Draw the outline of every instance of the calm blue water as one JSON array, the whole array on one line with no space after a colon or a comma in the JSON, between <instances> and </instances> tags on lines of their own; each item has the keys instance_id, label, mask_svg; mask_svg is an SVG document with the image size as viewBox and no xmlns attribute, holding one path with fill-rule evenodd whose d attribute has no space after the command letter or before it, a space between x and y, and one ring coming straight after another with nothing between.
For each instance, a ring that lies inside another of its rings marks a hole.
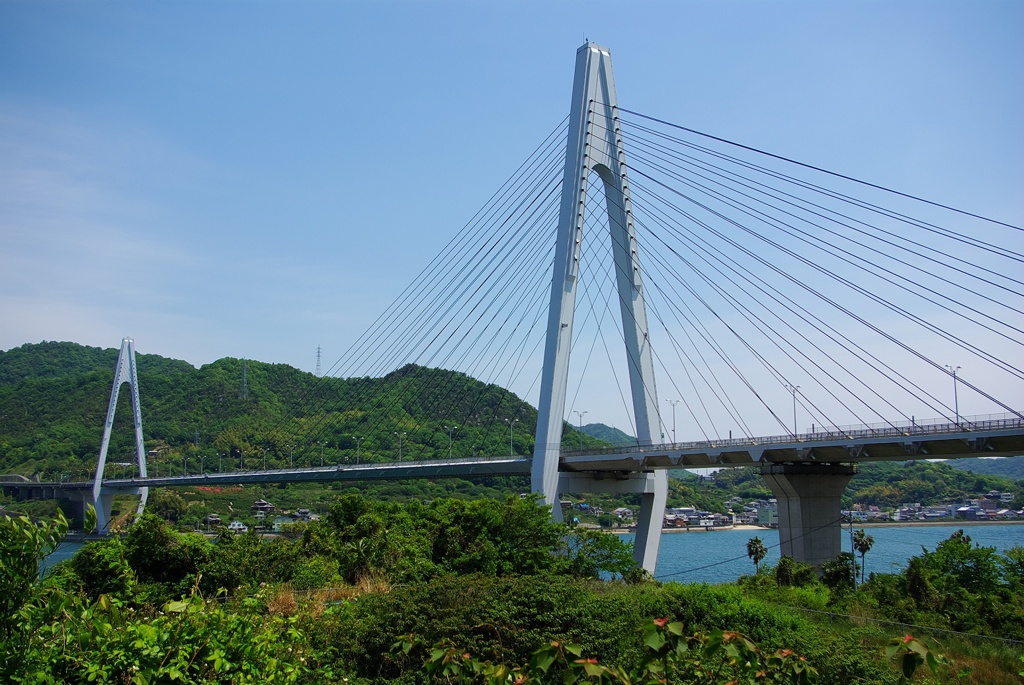
<instances>
[{"instance_id":1,"label":"calm blue water","mask_svg":"<svg viewBox=\"0 0 1024 685\"><path fill-rule=\"evenodd\" d=\"M746 554L746 542L753 537L760 537L769 552L763 563L775 565L780 558L778 530L729 530L706 532L667 533L662 536L656 578L665 581L721 583L735 581L739 576L753 574L754 566ZM865 559L866 573L894 573L904 568L909 558L921 554L922 546L930 550L962 527L974 543L995 548L1000 552L1015 546L1024 546L1024 525L1008 524L987 524L975 526L951 525L865 528L866 532L876 541ZM843 551L850 551L849 533L843 528Z\"/></svg>"},{"instance_id":2,"label":"calm blue water","mask_svg":"<svg viewBox=\"0 0 1024 685\"><path fill-rule=\"evenodd\" d=\"M778 530L755 530L728 530L705 532L665 533L662 538L656 577L665 581L721 583L735 581L740 575L750 575L753 571L753 564L746 554L747 540L759 536L770 552L763 563L774 565L780 560ZM974 543L995 548L1000 552L1015 546L1024 546L1024 525L1006 524L988 524L974 526L952 525L865 528L866 532L874 537L875 544L865 558L866 572L892 573L904 568L909 557L921 554L922 546L930 550L962 527ZM81 548L82 543L63 543L44 563L44 568L71 557ZM845 527L843 534L843 551L850 551L849 536Z\"/></svg>"}]
</instances>

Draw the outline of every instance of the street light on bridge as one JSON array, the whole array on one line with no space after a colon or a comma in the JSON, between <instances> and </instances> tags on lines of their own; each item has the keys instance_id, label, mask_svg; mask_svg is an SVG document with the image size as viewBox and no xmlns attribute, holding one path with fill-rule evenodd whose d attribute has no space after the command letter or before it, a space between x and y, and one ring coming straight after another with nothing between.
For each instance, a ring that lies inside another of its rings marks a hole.
<instances>
[{"instance_id":1,"label":"street light on bridge","mask_svg":"<svg viewBox=\"0 0 1024 685\"><path fill-rule=\"evenodd\" d=\"M786 384L786 388L792 393L793 397L793 434L795 438L797 434L797 393L800 387L799 385Z\"/></svg>"},{"instance_id":2,"label":"street light on bridge","mask_svg":"<svg viewBox=\"0 0 1024 685\"><path fill-rule=\"evenodd\" d=\"M505 419L506 423L508 423L510 428L510 456L514 456L513 439L513 428L514 424L520 420L516 418L511 420Z\"/></svg>"},{"instance_id":3,"label":"street light on bridge","mask_svg":"<svg viewBox=\"0 0 1024 685\"><path fill-rule=\"evenodd\" d=\"M672 439L673 444L676 444L676 406L682 399L666 399L665 401L670 403L672 407L672 416L673 420L672 425Z\"/></svg>"},{"instance_id":4,"label":"street light on bridge","mask_svg":"<svg viewBox=\"0 0 1024 685\"><path fill-rule=\"evenodd\" d=\"M957 373L961 367L960 365L955 366L946 364L946 366L953 378L955 414L955 422L958 428L959 426L959 413L958 404L957 381Z\"/></svg>"},{"instance_id":5,"label":"street light on bridge","mask_svg":"<svg viewBox=\"0 0 1024 685\"><path fill-rule=\"evenodd\" d=\"M448 427L450 426L444 426L445 430L447 430L449 434L449 459L451 459L453 455L452 439L453 431L457 429L457 426Z\"/></svg>"},{"instance_id":6,"label":"street light on bridge","mask_svg":"<svg viewBox=\"0 0 1024 685\"><path fill-rule=\"evenodd\" d=\"M398 461L401 462L402 460L402 448L403 436L407 435L403 431L402 433L394 432L394 433L398 438L399 444Z\"/></svg>"}]
</instances>

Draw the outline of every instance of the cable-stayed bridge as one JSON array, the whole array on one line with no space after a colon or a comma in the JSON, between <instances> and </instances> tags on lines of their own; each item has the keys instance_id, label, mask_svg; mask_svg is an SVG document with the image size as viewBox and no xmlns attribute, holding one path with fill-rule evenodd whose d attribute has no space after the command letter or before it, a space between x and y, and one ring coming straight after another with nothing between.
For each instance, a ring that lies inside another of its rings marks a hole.
<instances>
[{"instance_id":1,"label":"cable-stayed bridge","mask_svg":"<svg viewBox=\"0 0 1024 685\"><path fill-rule=\"evenodd\" d=\"M1024 281L1019 280L1021 228L873 185L618 107L608 49L589 43L578 51L571 113L437 256L283 421L258 438L263 451L279 457L286 445L359 434L381 453L427 427L412 419L411 403L436 426L471 427L478 438L508 433L509 456L270 470L147 478L139 412L136 408L137 479L103 479L107 433L88 497L100 508L113 492L144 491L147 485L423 477L529 473L535 490L551 505L565 492L632 492L641 496L636 555L652 571L667 488L665 468L757 465L779 500L783 553L817 564L839 552L837 502L856 465L861 461L1017 454L1024 452L1024 417L1016 407L1024 389L1024 371L1017 365L1024 332ZM604 452L573 444L569 419L615 414L636 438L634 446ZM449 377L425 399L412 391L436 368L452 369L509 391L495 396ZM137 407L133 352L124 345L114 386L130 382ZM342 397L329 379L393 377L386 389L357 381ZM71 484L54 484L53 491L75 490Z\"/></svg>"}]
</instances>

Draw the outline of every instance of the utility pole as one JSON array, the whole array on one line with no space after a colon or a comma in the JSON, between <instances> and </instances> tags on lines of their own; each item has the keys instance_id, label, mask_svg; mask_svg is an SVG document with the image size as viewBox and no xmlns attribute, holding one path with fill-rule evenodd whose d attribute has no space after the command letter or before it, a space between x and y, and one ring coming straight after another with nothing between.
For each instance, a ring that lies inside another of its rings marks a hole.
<instances>
[{"instance_id":1,"label":"utility pole","mask_svg":"<svg viewBox=\"0 0 1024 685\"><path fill-rule=\"evenodd\" d=\"M244 357L242 360L242 370L241 393L241 399L247 399L248 388L247 381L247 361Z\"/></svg>"},{"instance_id":2,"label":"utility pole","mask_svg":"<svg viewBox=\"0 0 1024 685\"><path fill-rule=\"evenodd\" d=\"M853 520L853 513L852 509L848 511L849 517L849 530L851 546L851 558L852 562L853 580L854 589L857 588L856 556L855 552L856 552L854 539Z\"/></svg>"},{"instance_id":3,"label":"utility pole","mask_svg":"<svg viewBox=\"0 0 1024 685\"><path fill-rule=\"evenodd\" d=\"M578 427L580 446L580 450L583 451L583 437L582 424L583 416L589 411L584 411L574 410L578 417Z\"/></svg>"},{"instance_id":4,"label":"utility pole","mask_svg":"<svg viewBox=\"0 0 1024 685\"><path fill-rule=\"evenodd\" d=\"M398 438L399 444L398 461L401 462L402 460L402 450L403 436L407 434L403 432L401 433L397 432L393 432Z\"/></svg>"}]
</instances>

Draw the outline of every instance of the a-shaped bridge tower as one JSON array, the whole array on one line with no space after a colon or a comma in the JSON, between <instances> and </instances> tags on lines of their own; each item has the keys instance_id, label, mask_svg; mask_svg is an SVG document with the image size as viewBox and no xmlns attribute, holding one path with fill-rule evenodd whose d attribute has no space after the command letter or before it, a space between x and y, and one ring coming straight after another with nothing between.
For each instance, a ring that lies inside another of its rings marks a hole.
<instances>
[{"instance_id":1,"label":"a-shaped bridge tower","mask_svg":"<svg viewBox=\"0 0 1024 685\"><path fill-rule=\"evenodd\" d=\"M138 465L140 478L147 478L147 473L142 428L142 422L134 341L126 336L122 341L114 377L91 496L91 502L82 502L94 504L97 517L97 527L100 532L106 533L110 523L114 490L104 487L103 478L108 450L121 386L127 382L129 387L133 418L136 457ZM120 494L138 494L140 498L137 511L140 515L143 511L148 497L148 486L116 490Z\"/></svg>"},{"instance_id":2,"label":"a-shaped bridge tower","mask_svg":"<svg viewBox=\"0 0 1024 685\"><path fill-rule=\"evenodd\" d=\"M667 492L667 474L662 470L606 478L576 473L559 473L559 457L563 428L569 364L585 216L591 175L596 175L602 183L624 336L638 446L652 445L654 436L660 435L657 396L637 245L635 236L610 53L608 49L590 42L578 49L570 115L549 314L532 470L532 486L552 508L555 517L560 519L559 492L636 492L642 495L635 550L636 559L649 573L655 570Z\"/></svg>"}]
</instances>

